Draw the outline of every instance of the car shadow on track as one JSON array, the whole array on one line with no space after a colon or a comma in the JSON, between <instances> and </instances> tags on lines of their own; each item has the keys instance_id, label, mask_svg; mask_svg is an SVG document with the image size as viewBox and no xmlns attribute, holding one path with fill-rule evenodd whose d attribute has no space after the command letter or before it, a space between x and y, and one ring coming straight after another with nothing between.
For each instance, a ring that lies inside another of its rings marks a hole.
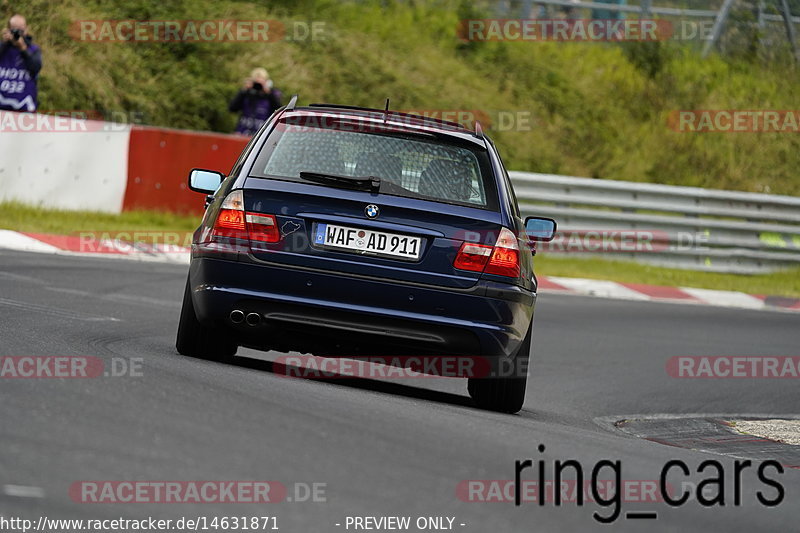
<instances>
[{"instance_id":1,"label":"car shadow on track","mask_svg":"<svg viewBox=\"0 0 800 533\"><path fill-rule=\"evenodd\" d=\"M252 358L244 356L236 356L231 364L244 368L269 372L290 379L300 379L312 381L322 381L330 384L371 391L463 407L477 408L470 397L446 392L415 387L403 384L358 377L349 377L339 376L320 378L295 376L288 371L290 367L282 363Z\"/></svg>"}]
</instances>

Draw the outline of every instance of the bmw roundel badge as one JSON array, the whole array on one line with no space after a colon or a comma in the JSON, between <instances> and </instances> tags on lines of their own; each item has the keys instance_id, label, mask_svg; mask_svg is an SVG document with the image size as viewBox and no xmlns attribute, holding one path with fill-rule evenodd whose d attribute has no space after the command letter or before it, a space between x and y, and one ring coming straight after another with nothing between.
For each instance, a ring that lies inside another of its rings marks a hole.
<instances>
[{"instance_id":1,"label":"bmw roundel badge","mask_svg":"<svg viewBox=\"0 0 800 533\"><path fill-rule=\"evenodd\" d=\"M365 214L368 218L372 219L377 218L380 212L380 210L378 206L374 204L370 204L366 206L365 210Z\"/></svg>"}]
</instances>

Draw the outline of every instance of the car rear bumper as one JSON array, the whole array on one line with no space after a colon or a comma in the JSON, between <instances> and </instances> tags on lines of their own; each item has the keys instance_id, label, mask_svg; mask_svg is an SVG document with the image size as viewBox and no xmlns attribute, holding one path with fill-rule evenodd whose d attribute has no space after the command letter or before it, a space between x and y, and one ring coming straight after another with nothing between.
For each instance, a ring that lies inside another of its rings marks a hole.
<instances>
[{"instance_id":1,"label":"car rear bumper","mask_svg":"<svg viewBox=\"0 0 800 533\"><path fill-rule=\"evenodd\" d=\"M521 287L481 280L471 289L453 289L415 285L388 280L353 276L330 272L285 267L252 259L241 261L195 256L190 266L190 283L195 310L201 323L233 331L240 344L286 351L295 351L325 354L379 355L385 353L501 356L515 353L526 334L532 318L536 294ZM234 310L260 314L260 320L257 326L231 322L230 313Z\"/></svg>"}]
</instances>

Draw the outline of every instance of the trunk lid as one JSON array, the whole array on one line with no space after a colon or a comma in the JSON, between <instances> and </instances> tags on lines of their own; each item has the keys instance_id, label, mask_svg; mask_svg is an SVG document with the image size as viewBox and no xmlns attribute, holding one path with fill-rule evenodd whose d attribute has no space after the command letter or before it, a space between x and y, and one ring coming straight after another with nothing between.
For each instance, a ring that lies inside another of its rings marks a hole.
<instances>
[{"instance_id":1,"label":"trunk lid","mask_svg":"<svg viewBox=\"0 0 800 533\"><path fill-rule=\"evenodd\" d=\"M464 241L493 245L502 226L502 214L494 210L379 193L375 191L354 190L321 184L251 177L246 180L244 191L245 210L249 212L275 215L281 235L280 242L272 244L253 241L251 246L252 254L257 259L287 266L452 288L470 288L482 277L480 273L455 269L453 265L457 252Z\"/></svg>"}]
</instances>

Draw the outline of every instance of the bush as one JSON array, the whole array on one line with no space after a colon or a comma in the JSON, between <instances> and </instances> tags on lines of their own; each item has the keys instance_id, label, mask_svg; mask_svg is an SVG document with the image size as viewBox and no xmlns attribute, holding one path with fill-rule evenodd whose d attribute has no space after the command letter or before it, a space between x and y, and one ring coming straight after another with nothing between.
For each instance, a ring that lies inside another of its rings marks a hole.
<instances>
[{"instance_id":1,"label":"bush","mask_svg":"<svg viewBox=\"0 0 800 533\"><path fill-rule=\"evenodd\" d=\"M390 96L392 109L479 110L492 119L489 131L510 168L606 178L800 194L796 169L798 135L739 133L676 133L667 126L669 111L684 109L793 109L799 99L798 70L754 61L747 48L726 62L715 55L704 61L693 50L670 43L618 44L603 43L497 42L465 43L456 37L459 19L486 15L467 0L410 1L406 2L310 0L269 2L225 0L210 3L199 0L150 1L66 0L59 2L31 0L24 6L32 32L45 51L40 96L42 110L107 110L136 112L152 125L226 132L233 129L236 117L227 112L227 103L253 66L265 66L286 95L299 92L301 104L322 101L379 107ZM91 43L75 41L66 33L71 21L89 19L280 19L284 21L324 21L327 40L318 42L238 43ZM499 114L532 118L531 128L499 129Z\"/></svg>"}]
</instances>

